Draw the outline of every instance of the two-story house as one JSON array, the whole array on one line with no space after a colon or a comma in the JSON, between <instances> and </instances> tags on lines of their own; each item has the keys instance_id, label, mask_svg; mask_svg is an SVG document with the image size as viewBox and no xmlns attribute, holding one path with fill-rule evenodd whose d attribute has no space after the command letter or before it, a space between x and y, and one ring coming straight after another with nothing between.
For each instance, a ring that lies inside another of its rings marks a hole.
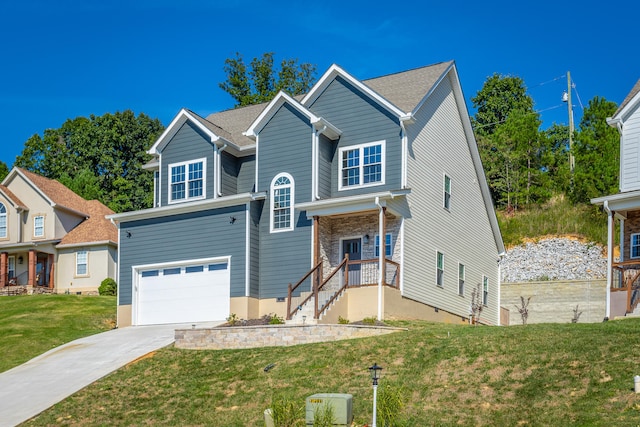
<instances>
[{"instance_id":1,"label":"two-story house","mask_svg":"<svg viewBox=\"0 0 640 427\"><path fill-rule=\"evenodd\" d=\"M79 196L59 182L16 167L11 170L0 186L0 288L12 285L25 286L31 290L40 289L60 293L79 293L96 292L103 279L116 277L117 251L117 227L104 217L114 212L96 200L88 201Z\"/></svg>"},{"instance_id":2,"label":"two-story house","mask_svg":"<svg viewBox=\"0 0 640 427\"><path fill-rule=\"evenodd\" d=\"M269 103L215 113L205 119L183 108L148 152L155 157L146 167L155 173L154 208L108 216L119 226L118 325L223 320L232 313L241 318L255 318L272 313L299 322L335 322L340 318L417 318L456 322L468 321L472 294L483 304L482 322L499 325L500 287L499 261L504 249L454 62L447 62L362 81L333 64L305 96L293 97L281 92Z\"/></svg>"},{"instance_id":3,"label":"two-story house","mask_svg":"<svg viewBox=\"0 0 640 427\"><path fill-rule=\"evenodd\" d=\"M640 79L611 118L606 119L609 125L618 129L620 136L620 160L619 193L598 198L592 199L591 203L603 206L608 215L608 265L606 301L606 319L625 315L634 311L640 300L640 163ZM614 260L615 236L615 220L619 221L620 256L618 261Z\"/></svg>"}]
</instances>

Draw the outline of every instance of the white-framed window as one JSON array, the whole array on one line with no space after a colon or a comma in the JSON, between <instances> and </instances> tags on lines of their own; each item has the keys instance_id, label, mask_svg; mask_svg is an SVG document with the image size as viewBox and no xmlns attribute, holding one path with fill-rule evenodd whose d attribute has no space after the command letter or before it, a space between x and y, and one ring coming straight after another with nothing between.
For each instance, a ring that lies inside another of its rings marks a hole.
<instances>
[{"instance_id":1,"label":"white-framed window","mask_svg":"<svg viewBox=\"0 0 640 427\"><path fill-rule=\"evenodd\" d=\"M458 288L458 294L462 296L463 294L464 296L465 278L465 267L463 264L459 264L459 276L458 281L459 279Z\"/></svg>"},{"instance_id":2,"label":"white-framed window","mask_svg":"<svg viewBox=\"0 0 640 427\"><path fill-rule=\"evenodd\" d=\"M189 162L175 163L169 165L169 178L170 182L169 189L169 203L173 203L192 200L204 199L206 196L206 181L205 177L206 165L206 157Z\"/></svg>"},{"instance_id":3,"label":"white-framed window","mask_svg":"<svg viewBox=\"0 0 640 427\"><path fill-rule=\"evenodd\" d=\"M630 239L630 257L633 258L640 258L640 233L635 233L637 234L631 234Z\"/></svg>"},{"instance_id":4,"label":"white-framed window","mask_svg":"<svg viewBox=\"0 0 640 427\"><path fill-rule=\"evenodd\" d=\"M271 214L271 231L276 232L293 230L294 220L294 181L292 176L287 173L281 173L272 180L270 192Z\"/></svg>"},{"instance_id":5,"label":"white-framed window","mask_svg":"<svg viewBox=\"0 0 640 427\"><path fill-rule=\"evenodd\" d=\"M437 252L437 273L436 282L437 286L443 287L444 283L444 254L440 252Z\"/></svg>"},{"instance_id":6,"label":"white-framed window","mask_svg":"<svg viewBox=\"0 0 640 427\"><path fill-rule=\"evenodd\" d=\"M340 148L339 153L340 174L339 185L339 190L364 187L384 184L385 178L385 140L375 142Z\"/></svg>"},{"instance_id":7,"label":"white-framed window","mask_svg":"<svg viewBox=\"0 0 640 427\"><path fill-rule=\"evenodd\" d=\"M76 252L76 276L88 276L88 252L85 250L80 250Z\"/></svg>"},{"instance_id":8,"label":"white-framed window","mask_svg":"<svg viewBox=\"0 0 640 427\"><path fill-rule=\"evenodd\" d=\"M390 233L386 233L385 238L385 256L387 257L391 257L392 255L392 234ZM380 242L379 235L375 235L375 248L374 250L376 259L380 254Z\"/></svg>"},{"instance_id":9,"label":"white-framed window","mask_svg":"<svg viewBox=\"0 0 640 427\"><path fill-rule=\"evenodd\" d=\"M45 225L44 220L44 216L40 215L34 217L34 231L33 233L34 237L44 237L45 233L44 231Z\"/></svg>"},{"instance_id":10,"label":"white-framed window","mask_svg":"<svg viewBox=\"0 0 640 427\"><path fill-rule=\"evenodd\" d=\"M15 256L9 256L8 259L8 279L10 280L15 277L16 277L16 271Z\"/></svg>"},{"instance_id":11,"label":"white-framed window","mask_svg":"<svg viewBox=\"0 0 640 427\"><path fill-rule=\"evenodd\" d=\"M483 275L483 293L482 297L483 305L485 306L489 305L488 304L489 286L488 277Z\"/></svg>"},{"instance_id":12,"label":"white-framed window","mask_svg":"<svg viewBox=\"0 0 640 427\"><path fill-rule=\"evenodd\" d=\"M0 203L0 238L6 238L7 236L7 212L6 208L4 204Z\"/></svg>"},{"instance_id":13,"label":"white-framed window","mask_svg":"<svg viewBox=\"0 0 640 427\"><path fill-rule=\"evenodd\" d=\"M443 207L448 210L450 209L451 193L451 178L447 175L445 173L444 177L443 190Z\"/></svg>"}]
</instances>

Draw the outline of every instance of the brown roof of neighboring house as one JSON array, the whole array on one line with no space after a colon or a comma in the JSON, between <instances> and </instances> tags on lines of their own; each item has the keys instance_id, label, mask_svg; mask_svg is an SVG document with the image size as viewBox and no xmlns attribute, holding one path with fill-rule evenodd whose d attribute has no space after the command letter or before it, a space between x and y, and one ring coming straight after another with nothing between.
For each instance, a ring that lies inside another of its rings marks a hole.
<instances>
[{"instance_id":1,"label":"brown roof of neighboring house","mask_svg":"<svg viewBox=\"0 0 640 427\"><path fill-rule=\"evenodd\" d=\"M75 244L109 241L116 243L118 241L117 228L111 221L105 218L105 216L115 213L96 199L90 201L85 201L85 208L89 213L89 218L82 222L62 238L60 245Z\"/></svg>"},{"instance_id":2,"label":"brown roof of neighboring house","mask_svg":"<svg viewBox=\"0 0 640 427\"><path fill-rule=\"evenodd\" d=\"M23 209L28 209L25 204L21 202L21 201L9 188L5 186L0 184L0 191L5 194L5 196L11 200L14 204L17 207Z\"/></svg>"},{"instance_id":3,"label":"brown roof of neighboring house","mask_svg":"<svg viewBox=\"0 0 640 427\"><path fill-rule=\"evenodd\" d=\"M632 99L640 92L640 79L639 79L620 105L613 117L617 116L631 100Z\"/></svg>"},{"instance_id":4,"label":"brown roof of neighboring house","mask_svg":"<svg viewBox=\"0 0 640 427\"><path fill-rule=\"evenodd\" d=\"M44 177L24 169L15 167L15 168L28 179L47 197L55 204L68 209L73 210L88 216L85 207L86 200L81 197L59 182L55 180Z\"/></svg>"}]
</instances>

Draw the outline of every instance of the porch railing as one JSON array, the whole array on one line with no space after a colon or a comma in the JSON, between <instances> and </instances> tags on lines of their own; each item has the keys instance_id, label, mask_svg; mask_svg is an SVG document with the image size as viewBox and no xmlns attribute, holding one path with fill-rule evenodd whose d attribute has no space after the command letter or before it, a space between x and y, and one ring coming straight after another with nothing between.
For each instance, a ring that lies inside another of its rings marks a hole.
<instances>
[{"instance_id":1,"label":"porch railing","mask_svg":"<svg viewBox=\"0 0 640 427\"><path fill-rule=\"evenodd\" d=\"M627 295L626 312L629 313L633 312L640 301L640 261L636 260L618 262L613 264L613 274L611 292L626 292Z\"/></svg>"},{"instance_id":2,"label":"porch railing","mask_svg":"<svg viewBox=\"0 0 640 427\"><path fill-rule=\"evenodd\" d=\"M314 319L319 319L323 312L348 288L368 286L374 286L378 284L379 272L379 259L357 260L350 260L346 255L341 263L324 278L322 276L322 262L320 262L308 272L294 285L289 284L289 289L287 303L287 319L290 320L296 312L314 297ZM392 260L385 259L385 276L383 285L399 289L400 277L400 265ZM310 289L307 292L298 289ZM299 295L294 295L297 290Z\"/></svg>"}]
</instances>

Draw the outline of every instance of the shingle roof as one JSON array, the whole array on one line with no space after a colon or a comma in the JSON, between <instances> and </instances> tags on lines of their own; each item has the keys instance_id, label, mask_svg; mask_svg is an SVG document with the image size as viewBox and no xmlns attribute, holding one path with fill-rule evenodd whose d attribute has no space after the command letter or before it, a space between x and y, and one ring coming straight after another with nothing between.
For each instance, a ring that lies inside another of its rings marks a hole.
<instances>
[{"instance_id":1,"label":"shingle roof","mask_svg":"<svg viewBox=\"0 0 640 427\"><path fill-rule=\"evenodd\" d=\"M2 191L5 195L7 197L13 202L16 207L24 209L27 209L26 205L23 203L21 201L10 189L3 185L0 185L0 191Z\"/></svg>"},{"instance_id":2,"label":"shingle roof","mask_svg":"<svg viewBox=\"0 0 640 427\"><path fill-rule=\"evenodd\" d=\"M405 112L411 112L427 94L442 75L454 62L449 61L361 81L366 85ZM206 121L229 135L229 139L240 147L254 145L255 141L242 134L247 130L268 104L268 102L254 105L232 109L208 115ZM210 129L218 135L223 136L214 128ZM303 95L294 98L301 100Z\"/></svg>"},{"instance_id":3,"label":"shingle roof","mask_svg":"<svg viewBox=\"0 0 640 427\"><path fill-rule=\"evenodd\" d=\"M620 105L613 117L617 116L631 100L632 99L640 92L640 78L636 83L632 89Z\"/></svg>"},{"instance_id":4,"label":"shingle roof","mask_svg":"<svg viewBox=\"0 0 640 427\"><path fill-rule=\"evenodd\" d=\"M96 199L89 201L85 201L85 208L89 213L89 218L84 221L64 236L59 245L76 244L109 241L116 243L118 241L117 228L112 222L104 217L115 213Z\"/></svg>"},{"instance_id":5,"label":"shingle roof","mask_svg":"<svg viewBox=\"0 0 640 427\"><path fill-rule=\"evenodd\" d=\"M81 197L59 182L39 175L24 169L15 167L17 170L25 176L49 198L53 202L57 205L82 213L86 215L86 211L85 204L86 200Z\"/></svg>"},{"instance_id":6,"label":"shingle roof","mask_svg":"<svg viewBox=\"0 0 640 427\"><path fill-rule=\"evenodd\" d=\"M453 61L449 61L396 73L361 81L365 84L405 112L412 112L414 108L418 105L444 73L453 63Z\"/></svg>"}]
</instances>

